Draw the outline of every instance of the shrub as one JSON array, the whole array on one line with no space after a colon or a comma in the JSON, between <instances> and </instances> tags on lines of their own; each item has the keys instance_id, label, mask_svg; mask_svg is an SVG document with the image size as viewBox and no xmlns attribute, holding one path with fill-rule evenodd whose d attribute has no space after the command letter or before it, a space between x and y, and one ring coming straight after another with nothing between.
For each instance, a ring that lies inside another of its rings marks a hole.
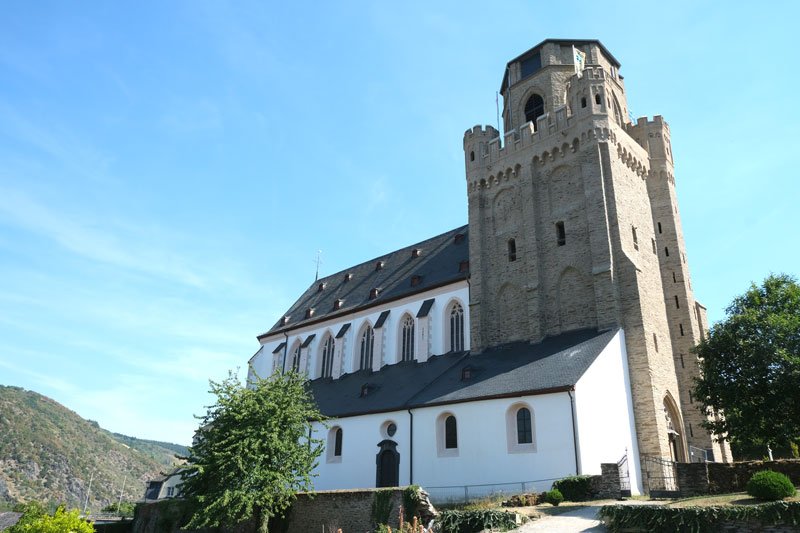
<instances>
[{"instance_id":1,"label":"shrub","mask_svg":"<svg viewBox=\"0 0 800 533\"><path fill-rule=\"evenodd\" d=\"M591 476L583 475L578 476L571 476L563 478L554 482L552 488L560 491L566 501L585 501L591 499L591 483L590 485Z\"/></svg>"},{"instance_id":2,"label":"shrub","mask_svg":"<svg viewBox=\"0 0 800 533\"><path fill-rule=\"evenodd\" d=\"M76 533L94 533L94 527L89 523L79 518L79 510L66 511L62 508L58 508L54 515L41 515L29 521L22 520L10 530L16 533L61 533L65 532Z\"/></svg>"},{"instance_id":3,"label":"shrub","mask_svg":"<svg viewBox=\"0 0 800 533\"><path fill-rule=\"evenodd\" d=\"M748 482L746 487L747 493L755 498L763 500L780 500L794 495L796 490L790 479L786 475L769 470L764 470L754 474Z\"/></svg>"},{"instance_id":4,"label":"shrub","mask_svg":"<svg viewBox=\"0 0 800 533\"><path fill-rule=\"evenodd\" d=\"M502 531L506 531L517 527L516 518L516 514L512 513L486 509L488 510L476 510L470 511L450 510L441 512L439 516L436 520L439 530L443 533L475 533L490 528Z\"/></svg>"},{"instance_id":5,"label":"shrub","mask_svg":"<svg viewBox=\"0 0 800 533\"><path fill-rule=\"evenodd\" d=\"M559 489L553 489L545 493L545 502L553 505L554 506L558 506L564 499L563 495Z\"/></svg>"}]
</instances>

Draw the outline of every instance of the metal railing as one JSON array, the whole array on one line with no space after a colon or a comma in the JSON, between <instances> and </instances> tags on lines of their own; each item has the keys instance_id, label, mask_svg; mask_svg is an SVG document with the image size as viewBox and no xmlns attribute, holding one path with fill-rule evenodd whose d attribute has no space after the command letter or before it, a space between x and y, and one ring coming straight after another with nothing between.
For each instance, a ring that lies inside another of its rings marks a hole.
<instances>
[{"instance_id":1,"label":"metal railing","mask_svg":"<svg viewBox=\"0 0 800 533\"><path fill-rule=\"evenodd\" d=\"M443 486L423 486L424 490L428 493L431 501L434 505L449 504L465 504L485 499L504 498L516 495L535 492L542 492L550 489L553 481L561 478L550 478L530 481L489 484Z\"/></svg>"}]
</instances>

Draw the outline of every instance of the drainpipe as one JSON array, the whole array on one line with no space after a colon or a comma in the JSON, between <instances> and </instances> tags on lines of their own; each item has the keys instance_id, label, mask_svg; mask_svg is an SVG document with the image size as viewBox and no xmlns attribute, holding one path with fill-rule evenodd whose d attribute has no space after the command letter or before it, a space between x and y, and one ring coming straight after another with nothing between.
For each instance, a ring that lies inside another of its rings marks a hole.
<instances>
[{"instance_id":1,"label":"drainpipe","mask_svg":"<svg viewBox=\"0 0 800 533\"><path fill-rule=\"evenodd\" d=\"M570 399L572 420L572 426L573 442L575 458L575 467L576 475L580 475L580 463L578 451L578 438L576 430L576 423L575 404L573 395L574 387L573 389L567 391L569 395Z\"/></svg>"},{"instance_id":2,"label":"drainpipe","mask_svg":"<svg viewBox=\"0 0 800 533\"><path fill-rule=\"evenodd\" d=\"M285 373L285 365L287 357L288 349L288 333L284 331L285 341L284 346L283 361L281 371L282 374Z\"/></svg>"},{"instance_id":3,"label":"drainpipe","mask_svg":"<svg viewBox=\"0 0 800 533\"><path fill-rule=\"evenodd\" d=\"M410 426L409 449L409 485L413 485L413 414L410 408L406 411L408 411L410 418Z\"/></svg>"}]
</instances>

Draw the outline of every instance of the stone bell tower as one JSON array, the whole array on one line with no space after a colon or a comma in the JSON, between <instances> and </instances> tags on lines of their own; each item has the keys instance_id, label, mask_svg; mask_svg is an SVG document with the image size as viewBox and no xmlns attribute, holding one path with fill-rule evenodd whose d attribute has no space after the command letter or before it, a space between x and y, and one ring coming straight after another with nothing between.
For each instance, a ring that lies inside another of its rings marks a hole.
<instances>
[{"instance_id":1,"label":"stone bell tower","mask_svg":"<svg viewBox=\"0 0 800 533\"><path fill-rule=\"evenodd\" d=\"M687 350L703 331L701 312L688 287L685 251L677 215L668 218L666 211L675 208L671 161L662 118L630 124L620 64L598 40L546 40L508 63L502 81L504 135L490 126L477 126L465 132L464 141L470 232L470 313L472 350L478 350L512 341L539 341L545 337L583 328L604 329L622 327L625 336L640 453L689 461L689 444L705 449L715 447L708 434L700 428L695 411L687 394L697 365ZM665 247L675 248L668 259L658 254ZM676 294L681 308L670 310ZM660 130L660 144L649 135ZM671 283L673 271L679 288ZM678 372L676 360L685 365Z\"/></svg>"}]
</instances>

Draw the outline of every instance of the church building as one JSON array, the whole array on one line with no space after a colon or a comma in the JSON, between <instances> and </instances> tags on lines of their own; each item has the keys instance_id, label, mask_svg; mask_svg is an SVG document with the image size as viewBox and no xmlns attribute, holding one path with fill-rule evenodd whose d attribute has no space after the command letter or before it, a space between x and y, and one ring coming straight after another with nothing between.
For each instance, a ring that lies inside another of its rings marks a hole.
<instances>
[{"instance_id":1,"label":"church building","mask_svg":"<svg viewBox=\"0 0 800 533\"><path fill-rule=\"evenodd\" d=\"M506 64L501 84L503 133L488 125L467 129L463 141L469 224L320 279L310 286L272 328L258 337L261 347L251 360L251 370L264 378L276 370L306 373L317 404L331 421L314 429L327 446L316 470L316 490L419 484L441 501L451 493L478 495L504 489L547 490L555 479L574 474L600 474L600 463L627 462L632 493L642 491L642 463L647 456L681 462L701 459L731 461L730 450L707 434L690 388L700 369L691 350L707 330L705 308L694 299L677 203L669 127L661 116L630 121L620 64L598 40L545 40Z\"/></svg>"}]
</instances>

